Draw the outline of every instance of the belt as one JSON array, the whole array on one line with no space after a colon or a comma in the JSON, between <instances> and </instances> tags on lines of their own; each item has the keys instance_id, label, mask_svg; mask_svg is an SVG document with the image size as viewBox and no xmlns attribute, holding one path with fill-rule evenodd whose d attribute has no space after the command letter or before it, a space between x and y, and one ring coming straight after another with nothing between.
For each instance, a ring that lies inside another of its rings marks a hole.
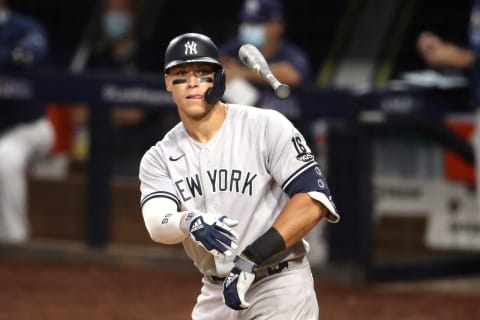
<instances>
[{"instance_id":1,"label":"belt","mask_svg":"<svg viewBox=\"0 0 480 320\"><path fill-rule=\"evenodd\" d=\"M303 264L303 257L293 260L285 261L262 268L255 271L255 278L254 283L260 281L268 276L280 273L287 270L294 265ZM220 277L212 275L213 276L206 276L212 283L217 284L222 284L227 277Z\"/></svg>"}]
</instances>

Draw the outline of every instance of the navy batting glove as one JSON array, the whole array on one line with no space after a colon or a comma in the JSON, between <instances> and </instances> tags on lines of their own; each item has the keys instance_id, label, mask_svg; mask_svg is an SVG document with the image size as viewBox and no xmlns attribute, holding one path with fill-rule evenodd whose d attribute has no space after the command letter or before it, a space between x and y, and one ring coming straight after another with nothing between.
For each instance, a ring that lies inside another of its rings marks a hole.
<instances>
[{"instance_id":1,"label":"navy batting glove","mask_svg":"<svg viewBox=\"0 0 480 320\"><path fill-rule=\"evenodd\" d=\"M207 251L216 256L220 255L231 256L233 252L229 249L237 250L237 245L235 241L238 240L238 234L230 228L237 225L238 221L220 215L197 212L188 213L182 226L182 230L186 233L188 233L193 240L207 250Z\"/></svg>"},{"instance_id":2,"label":"navy batting glove","mask_svg":"<svg viewBox=\"0 0 480 320\"><path fill-rule=\"evenodd\" d=\"M234 260L234 268L230 272L223 284L223 300L227 306L235 310L241 310L246 309L251 305L245 300L245 295L255 279L254 268L256 268L256 264L243 256L236 256Z\"/></svg>"}]
</instances>

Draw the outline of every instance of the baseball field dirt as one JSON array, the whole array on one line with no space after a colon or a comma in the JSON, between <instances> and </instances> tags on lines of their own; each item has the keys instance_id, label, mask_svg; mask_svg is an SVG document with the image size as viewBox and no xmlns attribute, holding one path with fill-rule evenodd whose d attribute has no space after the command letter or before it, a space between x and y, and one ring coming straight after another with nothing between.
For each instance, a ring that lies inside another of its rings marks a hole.
<instances>
[{"instance_id":1,"label":"baseball field dirt","mask_svg":"<svg viewBox=\"0 0 480 320\"><path fill-rule=\"evenodd\" d=\"M190 319L190 313L201 283L199 274L190 270L164 267L156 269L137 266L109 265L94 263L75 263L47 262L36 259L22 259L0 256L0 320L82 320L86 319L107 320L156 320L160 319L171 320ZM471 320L480 318L480 291L475 283L478 279L440 282L381 284L359 284L355 285L316 281L316 287L320 308L321 319L349 320L375 319L402 320Z\"/></svg>"}]
</instances>

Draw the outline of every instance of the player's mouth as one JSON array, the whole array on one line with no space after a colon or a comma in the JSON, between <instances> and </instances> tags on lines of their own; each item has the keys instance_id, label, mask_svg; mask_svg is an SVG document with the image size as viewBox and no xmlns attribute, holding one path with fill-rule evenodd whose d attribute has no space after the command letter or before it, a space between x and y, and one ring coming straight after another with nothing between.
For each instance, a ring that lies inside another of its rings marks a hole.
<instances>
[{"instance_id":1,"label":"player's mouth","mask_svg":"<svg viewBox=\"0 0 480 320\"><path fill-rule=\"evenodd\" d=\"M190 99L197 100L201 100L203 99L203 95L199 94L190 94L192 95L187 95L187 97L185 98Z\"/></svg>"}]
</instances>

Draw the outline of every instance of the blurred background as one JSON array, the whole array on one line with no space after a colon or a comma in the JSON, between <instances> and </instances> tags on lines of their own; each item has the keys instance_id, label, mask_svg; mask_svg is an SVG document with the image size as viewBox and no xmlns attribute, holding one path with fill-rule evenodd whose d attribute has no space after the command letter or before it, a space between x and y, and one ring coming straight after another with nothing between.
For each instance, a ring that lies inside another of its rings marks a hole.
<instances>
[{"instance_id":1,"label":"blurred background","mask_svg":"<svg viewBox=\"0 0 480 320\"><path fill-rule=\"evenodd\" d=\"M449 41L467 46L472 1L396 0L286 0L286 37L306 52L311 64L311 79L294 88L294 103L282 110L299 121L327 175L342 221L337 225L320 224L310 235L312 264L318 275L350 281L391 281L478 274L480 262L480 217L476 195L474 159L470 143L474 127L474 103L470 94L471 80L465 70L449 67L435 68L428 65L417 50L417 38L425 29ZM15 68L0 67L0 99L2 106L11 103L42 103L54 129L54 141L46 156L28 164L25 225L28 230L24 236L5 240L1 246L0 255L52 259L102 259L127 257L139 263L153 264L184 258L182 247L165 247L151 242L144 226L139 205L138 165L142 154L178 120L175 107L163 85L163 53L171 38L185 32L206 33L219 45L237 34L241 1L216 1L188 2L163 0L138 0L127 6L133 18L127 22L116 16L117 25L104 18L108 1L10 0L8 4L11 10L36 19L44 27L48 40L48 51L40 64L34 66L26 55ZM122 36L122 23L128 25L132 37L120 43L115 42ZM123 6L113 1L112 6Z\"/></svg>"}]
</instances>

